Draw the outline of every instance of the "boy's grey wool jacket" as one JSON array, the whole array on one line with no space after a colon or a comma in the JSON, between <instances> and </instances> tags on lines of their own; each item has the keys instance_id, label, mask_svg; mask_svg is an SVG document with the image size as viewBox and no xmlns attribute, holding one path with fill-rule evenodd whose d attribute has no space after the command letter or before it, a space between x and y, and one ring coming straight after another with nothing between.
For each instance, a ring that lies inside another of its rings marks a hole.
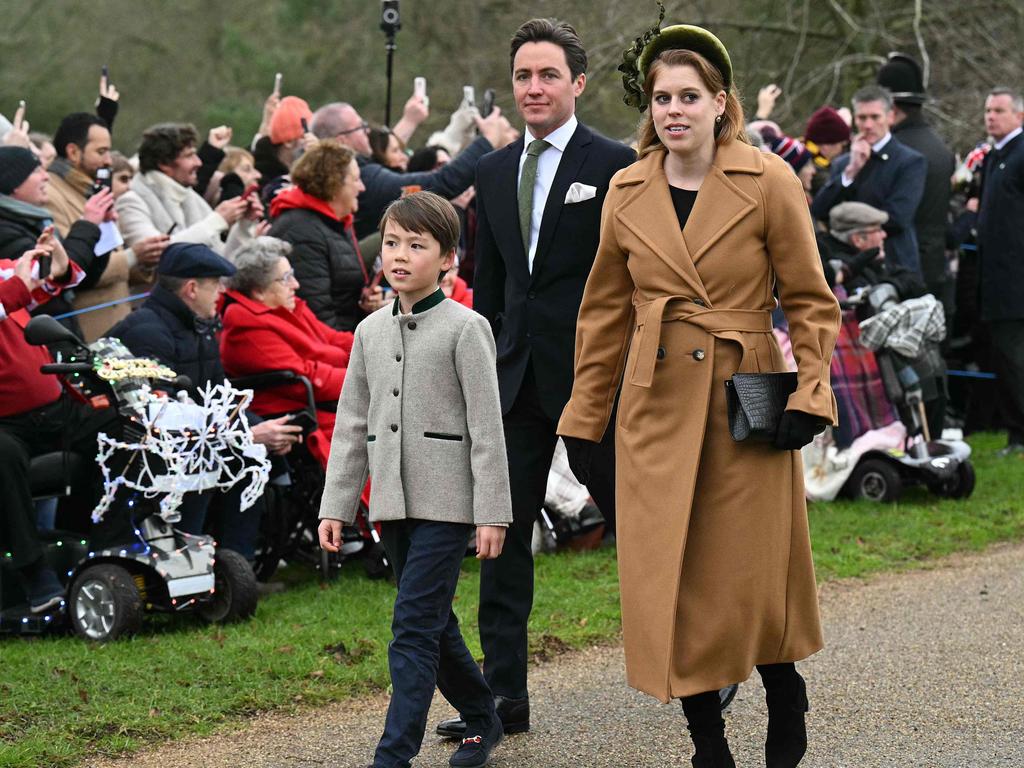
<instances>
[{"instance_id":1,"label":"boy's grey wool jacket","mask_svg":"<svg viewBox=\"0 0 1024 768\"><path fill-rule=\"evenodd\" d=\"M411 314L397 314L397 305L383 307L364 319L357 327L337 413L319 517L353 522L368 474L372 477L370 521L421 519L475 525L506 525L512 521L508 468L496 374L495 345L489 325L481 315L445 297L440 291L413 306Z\"/></svg>"}]
</instances>

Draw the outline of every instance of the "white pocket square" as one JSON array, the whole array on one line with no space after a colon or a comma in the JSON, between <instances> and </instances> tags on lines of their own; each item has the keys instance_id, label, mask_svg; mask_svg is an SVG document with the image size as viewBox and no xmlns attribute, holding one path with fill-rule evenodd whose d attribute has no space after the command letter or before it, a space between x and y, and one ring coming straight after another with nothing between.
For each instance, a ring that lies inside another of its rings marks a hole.
<instances>
[{"instance_id":1,"label":"white pocket square","mask_svg":"<svg viewBox=\"0 0 1024 768\"><path fill-rule=\"evenodd\" d=\"M565 197L564 204L572 204L582 202L594 198L597 192L597 187L578 182L574 182L570 187Z\"/></svg>"}]
</instances>

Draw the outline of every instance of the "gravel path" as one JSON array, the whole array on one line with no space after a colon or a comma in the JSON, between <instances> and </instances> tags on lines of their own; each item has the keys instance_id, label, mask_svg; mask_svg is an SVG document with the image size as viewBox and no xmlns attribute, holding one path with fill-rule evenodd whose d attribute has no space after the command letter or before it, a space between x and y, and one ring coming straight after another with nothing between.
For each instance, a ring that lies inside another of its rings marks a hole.
<instances>
[{"instance_id":1,"label":"gravel path","mask_svg":"<svg viewBox=\"0 0 1024 768\"><path fill-rule=\"evenodd\" d=\"M808 718L811 746L802 766L821 768L1024 766L1024 546L991 548L986 554L946 560L937 569L882 577L866 582L829 583L821 591L827 649L800 666L808 684L812 710ZM689 765L690 749L678 706L664 706L625 687L621 648L609 647L576 652L534 669L531 680L534 731L505 740L490 764L496 768L535 766L542 768L658 768ZM382 724L387 699L379 696L293 716L271 714L257 718L241 730L205 739L174 743L121 760L86 763L97 768L161 768L178 765L206 768L361 768L369 763ZM761 687L755 674L741 689L727 716L727 730L738 767L763 765L762 746L766 715ZM444 768L452 747L429 734L416 766ZM438 696L429 721L431 727L451 710Z\"/></svg>"}]
</instances>

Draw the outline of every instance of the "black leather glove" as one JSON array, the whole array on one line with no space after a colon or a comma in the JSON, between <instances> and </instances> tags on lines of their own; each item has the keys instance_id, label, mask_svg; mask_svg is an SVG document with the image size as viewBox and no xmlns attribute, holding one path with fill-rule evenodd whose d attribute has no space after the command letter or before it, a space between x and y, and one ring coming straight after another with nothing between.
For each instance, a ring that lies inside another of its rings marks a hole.
<instances>
[{"instance_id":1,"label":"black leather glove","mask_svg":"<svg viewBox=\"0 0 1024 768\"><path fill-rule=\"evenodd\" d=\"M815 436L824 429L824 425L819 417L811 415L801 411L787 410L782 413L774 443L775 447L782 450L798 450L812 441Z\"/></svg>"},{"instance_id":2,"label":"black leather glove","mask_svg":"<svg viewBox=\"0 0 1024 768\"><path fill-rule=\"evenodd\" d=\"M589 482L593 451L597 444L593 441L567 436L562 436L566 449L568 462L571 470L579 483L585 485Z\"/></svg>"},{"instance_id":3,"label":"black leather glove","mask_svg":"<svg viewBox=\"0 0 1024 768\"><path fill-rule=\"evenodd\" d=\"M850 277L859 276L865 268L875 263L878 259L880 251L879 247L873 247L865 250L849 258L846 263L847 267L847 271Z\"/></svg>"}]
</instances>

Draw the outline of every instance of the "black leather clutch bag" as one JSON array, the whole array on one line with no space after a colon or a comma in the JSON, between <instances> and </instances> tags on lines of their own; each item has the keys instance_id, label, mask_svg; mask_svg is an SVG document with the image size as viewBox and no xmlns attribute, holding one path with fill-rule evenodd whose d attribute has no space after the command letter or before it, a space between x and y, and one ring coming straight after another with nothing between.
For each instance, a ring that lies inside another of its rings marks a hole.
<instances>
[{"instance_id":1,"label":"black leather clutch bag","mask_svg":"<svg viewBox=\"0 0 1024 768\"><path fill-rule=\"evenodd\" d=\"M774 442L782 414L786 407L788 399L797 387L797 374L793 372L736 374L725 382L730 434L735 441L752 440Z\"/></svg>"}]
</instances>

